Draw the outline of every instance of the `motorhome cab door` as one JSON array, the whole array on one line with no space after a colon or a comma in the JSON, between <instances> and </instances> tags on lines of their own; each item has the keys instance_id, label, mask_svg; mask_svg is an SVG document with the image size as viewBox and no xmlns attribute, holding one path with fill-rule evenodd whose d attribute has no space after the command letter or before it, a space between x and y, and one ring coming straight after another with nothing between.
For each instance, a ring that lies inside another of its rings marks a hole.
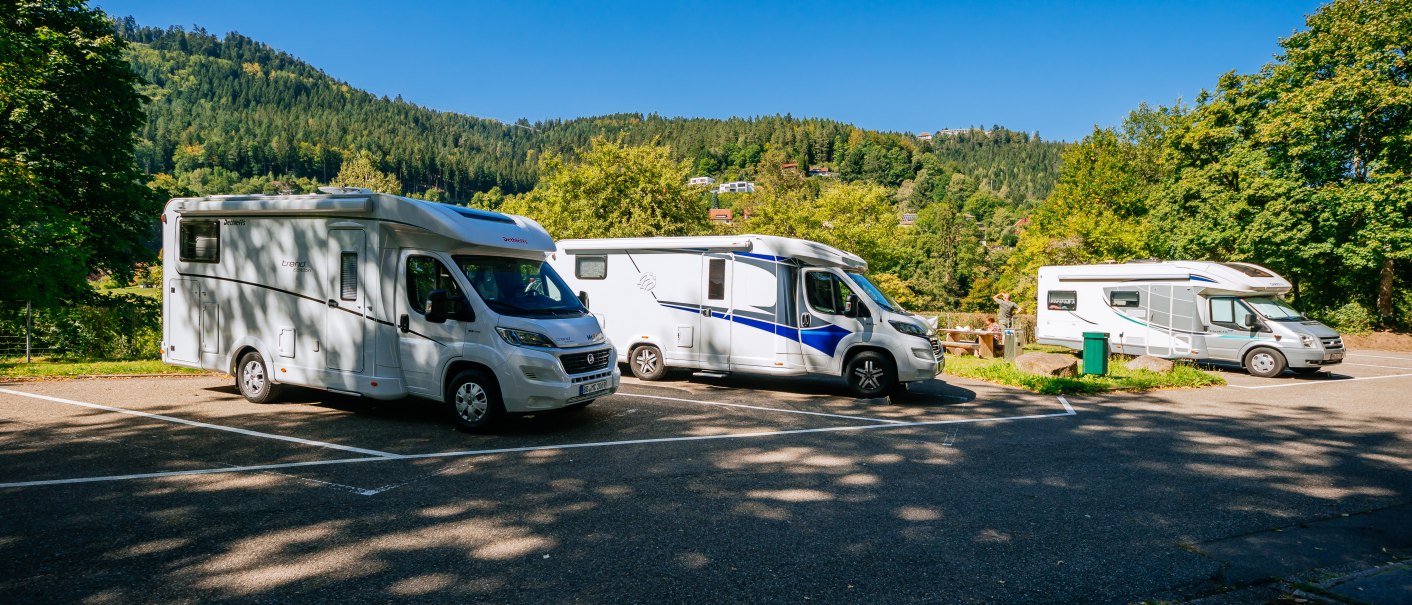
<instances>
[{"instance_id":1,"label":"motorhome cab door","mask_svg":"<svg viewBox=\"0 0 1412 605\"><path fill-rule=\"evenodd\" d=\"M365 286L363 282L365 255L365 232L360 229L337 229L330 232L329 242L330 248L326 257L325 286L327 305L323 349L326 355L327 369L360 373L363 369L363 349L365 325Z\"/></svg>"},{"instance_id":2,"label":"motorhome cab door","mask_svg":"<svg viewBox=\"0 0 1412 605\"><path fill-rule=\"evenodd\" d=\"M851 282L832 271L825 269L805 269L802 273L803 304L800 319L800 335L801 349L806 368L812 373L837 373L840 369L837 349L840 342L848 334L860 331L864 328L863 322L856 318L850 318L843 315L846 302L855 292Z\"/></svg>"},{"instance_id":3,"label":"motorhome cab door","mask_svg":"<svg viewBox=\"0 0 1412 605\"><path fill-rule=\"evenodd\" d=\"M732 299L731 275L734 263L728 254L707 253L702 258L701 311L702 319L697 342L702 368L728 370L730 361L732 333L731 321Z\"/></svg>"},{"instance_id":4,"label":"motorhome cab door","mask_svg":"<svg viewBox=\"0 0 1412 605\"><path fill-rule=\"evenodd\" d=\"M443 353L466 334L467 323L460 319L461 303L452 303L447 320L441 323L426 322L425 305L430 293L435 290L445 290L452 301L463 300L465 296L452 272L457 268L448 266L438 257L422 251L404 250L401 255L399 286L396 299L399 358L408 392L438 399L442 397L438 372Z\"/></svg>"}]
</instances>

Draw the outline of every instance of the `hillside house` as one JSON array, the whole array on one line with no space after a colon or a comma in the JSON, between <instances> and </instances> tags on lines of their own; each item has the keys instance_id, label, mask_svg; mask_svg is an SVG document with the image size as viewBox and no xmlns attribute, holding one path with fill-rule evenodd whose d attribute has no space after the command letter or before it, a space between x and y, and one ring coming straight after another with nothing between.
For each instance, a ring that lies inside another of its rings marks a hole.
<instances>
[{"instance_id":1,"label":"hillside house","mask_svg":"<svg viewBox=\"0 0 1412 605\"><path fill-rule=\"evenodd\" d=\"M747 181L735 181L726 183L719 185L718 193L755 193L755 183Z\"/></svg>"},{"instance_id":2,"label":"hillside house","mask_svg":"<svg viewBox=\"0 0 1412 605\"><path fill-rule=\"evenodd\" d=\"M695 186L699 185L706 186L713 185L717 182L714 178L707 176L698 176L696 177L691 177L688 182L688 186Z\"/></svg>"},{"instance_id":3,"label":"hillside house","mask_svg":"<svg viewBox=\"0 0 1412 605\"><path fill-rule=\"evenodd\" d=\"M728 225L732 224L733 218L733 213L732 209L723 209L717 208L715 209L710 209L708 214L710 222L715 223Z\"/></svg>"}]
</instances>

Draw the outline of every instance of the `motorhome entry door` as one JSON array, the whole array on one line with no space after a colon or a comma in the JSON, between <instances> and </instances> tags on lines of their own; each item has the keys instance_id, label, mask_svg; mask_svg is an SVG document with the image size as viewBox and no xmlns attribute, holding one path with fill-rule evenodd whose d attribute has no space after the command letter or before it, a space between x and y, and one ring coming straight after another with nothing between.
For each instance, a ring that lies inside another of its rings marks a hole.
<instances>
[{"instance_id":1,"label":"motorhome entry door","mask_svg":"<svg viewBox=\"0 0 1412 605\"><path fill-rule=\"evenodd\" d=\"M363 267L365 263L365 232L360 229L337 229L330 232L329 247L325 260L324 280L327 303L324 348L328 369L361 373L363 367L364 318L366 295Z\"/></svg>"},{"instance_id":2,"label":"motorhome entry door","mask_svg":"<svg viewBox=\"0 0 1412 605\"><path fill-rule=\"evenodd\" d=\"M701 312L702 316L701 327L696 337L702 368L728 370L732 338L732 283L733 263L728 254L707 253L702 257Z\"/></svg>"},{"instance_id":3,"label":"motorhome entry door","mask_svg":"<svg viewBox=\"0 0 1412 605\"><path fill-rule=\"evenodd\" d=\"M1161 284L1145 287L1147 314L1148 332L1146 336L1147 354L1161 357L1183 357L1191 354L1194 336L1198 330L1198 322L1195 291L1190 286Z\"/></svg>"}]
</instances>

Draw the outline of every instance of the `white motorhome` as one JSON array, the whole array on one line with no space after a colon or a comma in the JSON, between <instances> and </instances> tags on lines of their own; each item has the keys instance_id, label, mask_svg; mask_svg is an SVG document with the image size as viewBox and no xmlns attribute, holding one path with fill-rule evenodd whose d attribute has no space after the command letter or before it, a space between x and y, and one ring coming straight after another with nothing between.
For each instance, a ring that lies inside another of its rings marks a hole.
<instances>
[{"instance_id":1,"label":"white motorhome","mask_svg":"<svg viewBox=\"0 0 1412 605\"><path fill-rule=\"evenodd\" d=\"M614 350L596 321L544 259L555 245L543 228L531 219L345 188L325 188L329 195L221 196L171 199L162 215L164 243L163 360L169 364L231 373L244 397L256 402L272 401L282 384L299 385L379 399L397 399L408 395L444 401L458 426L469 431L488 428L502 415L584 406L616 390L620 379Z\"/></svg>"},{"instance_id":2,"label":"white motorhome","mask_svg":"<svg viewBox=\"0 0 1412 605\"><path fill-rule=\"evenodd\" d=\"M591 307L634 374L645 380L663 379L668 367L777 375L842 375L857 395L876 398L901 383L931 379L939 373L943 362L932 324L903 310L865 278L866 262L858 256L815 242L770 235L563 240L551 261L575 290L586 292Z\"/></svg>"},{"instance_id":3,"label":"white motorhome","mask_svg":"<svg viewBox=\"0 0 1412 605\"><path fill-rule=\"evenodd\" d=\"M1108 332L1112 352L1237 363L1256 376L1277 376L1287 368L1296 373L1313 373L1328 365L1341 363L1345 352L1340 334L1319 322L1308 319L1281 299L1291 284L1272 271L1253 264L1188 261L1151 262L1043 267L1039 270L1036 340L1041 343L1081 348L1084 332Z\"/></svg>"}]
</instances>

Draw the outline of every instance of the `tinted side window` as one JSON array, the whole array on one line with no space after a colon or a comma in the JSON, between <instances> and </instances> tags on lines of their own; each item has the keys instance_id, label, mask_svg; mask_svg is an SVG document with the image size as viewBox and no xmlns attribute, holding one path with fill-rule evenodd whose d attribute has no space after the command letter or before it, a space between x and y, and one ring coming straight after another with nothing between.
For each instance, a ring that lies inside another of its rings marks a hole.
<instances>
[{"instance_id":1,"label":"tinted side window","mask_svg":"<svg viewBox=\"0 0 1412 605\"><path fill-rule=\"evenodd\" d=\"M192 262L219 263L220 236L220 225L219 220L187 220L183 219L180 223L179 244L179 257L182 262Z\"/></svg>"},{"instance_id":2,"label":"tinted side window","mask_svg":"<svg viewBox=\"0 0 1412 605\"><path fill-rule=\"evenodd\" d=\"M460 289L449 270L437 259L426 256L412 256L407 259L406 278L409 307L418 314L425 314L425 305L430 293L434 290L443 290L447 292L452 302L449 306L449 315L455 317L461 311L463 297Z\"/></svg>"},{"instance_id":3,"label":"tinted side window","mask_svg":"<svg viewBox=\"0 0 1412 605\"><path fill-rule=\"evenodd\" d=\"M709 259L708 268L708 294L707 298L710 300L724 300L725 288L725 259Z\"/></svg>"},{"instance_id":4,"label":"tinted side window","mask_svg":"<svg viewBox=\"0 0 1412 605\"><path fill-rule=\"evenodd\" d=\"M1118 308L1133 308L1140 307L1140 296L1138 291L1123 291L1115 290L1110 293L1110 302L1113 307Z\"/></svg>"},{"instance_id":5,"label":"tinted side window","mask_svg":"<svg viewBox=\"0 0 1412 605\"><path fill-rule=\"evenodd\" d=\"M1047 296L1046 306L1050 310L1072 311L1077 309L1077 296L1076 291L1050 291Z\"/></svg>"},{"instance_id":6,"label":"tinted side window","mask_svg":"<svg viewBox=\"0 0 1412 605\"><path fill-rule=\"evenodd\" d=\"M812 308L822 313L838 315L843 313L844 306L849 296L853 294L849 287L832 274L820 271L811 271L806 273L805 283L806 299Z\"/></svg>"},{"instance_id":7,"label":"tinted side window","mask_svg":"<svg viewBox=\"0 0 1412 605\"><path fill-rule=\"evenodd\" d=\"M356 252L342 252L340 260L340 300L351 301L357 300L358 294L358 267L357 262L358 256Z\"/></svg>"},{"instance_id":8,"label":"tinted side window","mask_svg":"<svg viewBox=\"0 0 1412 605\"><path fill-rule=\"evenodd\" d=\"M1209 305L1210 319L1211 323L1232 329L1244 329L1241 322L1253 314L1238 299L1231 297L1217 297L1210 299Z\"/></svg>"},{"instance_id":9,"label":"tinted side window","mask_svg":"<svg viewBox=\"0 0 1412 605\"><path fill-rule=\"evenodd\" d=\"M607 256L577 256L575 263L575 276L580 279L591 280L600 280L606 278L607 268Z\"/></svg>"}]
</instances>

